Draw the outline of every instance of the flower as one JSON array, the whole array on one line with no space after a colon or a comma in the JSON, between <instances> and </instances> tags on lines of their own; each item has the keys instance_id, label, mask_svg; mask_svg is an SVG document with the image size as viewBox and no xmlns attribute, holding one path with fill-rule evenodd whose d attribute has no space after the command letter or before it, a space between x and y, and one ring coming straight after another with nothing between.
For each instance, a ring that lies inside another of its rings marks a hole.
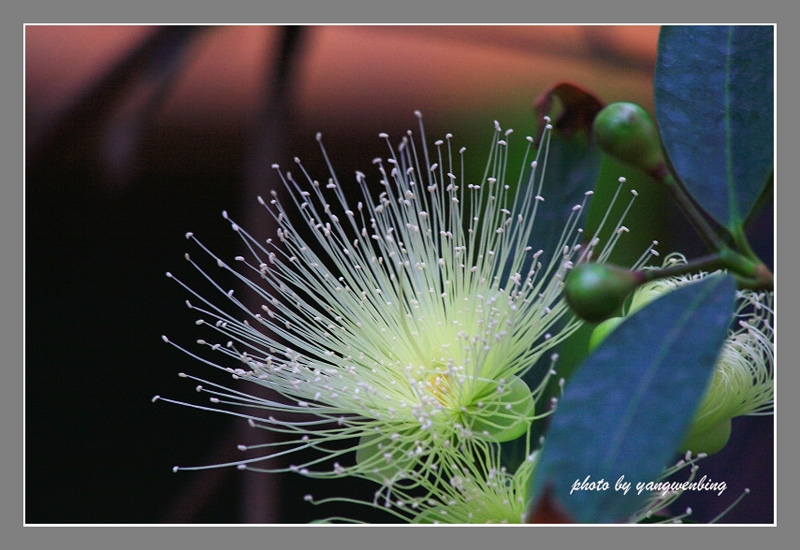
<instances>
[{"instance_id":1,"label":"flower","mask_svg":"<svg viewBox=\"0 0 800 550\"><path fill-rule=\"evenodd\" d=\"M525 435L552 369L531 389L523 378L543 355L579 328L580 320L570 317L561 290L576 253L590 258L599 242L594 237L584 246L578 220L585 203L577 206L561 231L557 254L548 258L534 246L532 234L543 181L537 168L549 141L550 125L526 176L533 140L528 138L526 157L516 182L508 176L508 142L511 130L503 131L497 122L484 178L470 181L463 172L464 148L454 154L449 133L429 150L419 112L419 144L410 130L396 149L384 133L390 156L373 160L380 178L377 198L362 172L355 174L361 196L353 203L334 173L318 133L317 138L331 174L325 182L314 180L296 158L303 182L274 165L286 191L259 201L277 225L277 238L261 241L229 219L250 253L230 263L219 258L190 233L186 236L260 302L255 311L187 254L187 258L223 297L221 306L168 273L194 297L186 303L202 317L196 322L219 334L220 343L198 340L222 358L211 360L163 337L171 345L235 377L277 392L276 399L252 394L189 375L181 375L199 382L198 390L211 395L212 409L247 418L251 425L285 434L280 441L260 445L261 455L234 462L241 468L255 469L254 463L314 448L321 456L290 466L290 470L317 477L366 476L386 484L415 478L408 473L417 466L429 467L466 441L502 442ZM612 243L624 231L620 221ZM601 259L609 253L608 244L598 255ZM355 462L344 456L355 451Z\"/></svg>"},{"instance_id":2,"label":"flower","mask_svg":"<svg viewBox=\"0 0 800 550\"><path fill-rule=\"evenodd\" d=\"M524 459L513 472L502 465L500 445L490 441L468 440L455 452L444 453L438 462L426 471L409 472L414 483L406 484L400 483L384 484L376 491L372 502L336 497L317 500L311 495L306 495L305 500L317 505L335 504L345 502L364 505L381 510L394 517L411 524L519 524L524 522L529 504L528 496L532 478L538 459L539 451L530 451L530 445L526 444L527 452ZM352 522L350 518L328 517L323 523Z\"/></svg>"},{"instance_id":3,"label":"flower","mask_svg":"<svg viewBox=\"0 0 800 550\"><path fill-rule=\"evenodd\" d=\"M716 363L714 375L696 413L691 427L682 445L682 449L698 453L712 454L722 449L728 441L731 431L731 419L739 416L772 414L774 398L774 296L772 292L760 292L744 289L737 291L737 305L734 314L734 326L729 332ZM709 273L702 272L655 280L642 286L634 292L627 314L632 313L663 294L706 277ZM673 253L665 259L664 266L686 263L685 257Z\"/></svg>"},{"instance_id":4,"label":"flower","mask_svg":"<svg viewBox=\"0 0 800 550\"><path fill-rule=\"evenodd\" d=\"M729 333L718 358L713 379L699 407L689 432L682 446L693 451L710 454L722 449L728 441L731 431L731 419L740 416L772 415L774 400L774 363L773 292L759 293L747 290L738 291L738 305L735 313L736 325Z\"/></svg>"}]
</instances>

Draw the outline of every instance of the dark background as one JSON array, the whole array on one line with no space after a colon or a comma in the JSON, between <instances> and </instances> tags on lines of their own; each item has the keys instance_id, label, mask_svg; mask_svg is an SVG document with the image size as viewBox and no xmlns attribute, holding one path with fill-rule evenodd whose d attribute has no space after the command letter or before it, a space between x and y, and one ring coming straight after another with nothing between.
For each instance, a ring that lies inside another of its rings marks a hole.
<instances>
[{"instance_id":1,"label":"dark background","mask_svg":"<svg viewBox=\"0 0 800 550\"><path fill-rule=\"evenodd\" d=\"M607 101L634 100L652 111L651 85L657 27L326 27L298 29L241 27L26 27L26 395L25 501L27 523L295 523L325 516L333 511L304 504L301 496L313 490L316 497L353 490L350 481L314 484L298 476L257 475L226 469L172 474L171 466L215 463L234 458L236 444L254 436L244 426L225 417L150 401L156 395L198 402L192 384L177 377L179 371L198 372L202 367L162 342L162 333L187 344L196 338L193 314L183 305L185 293L164 275L167 270L191 279L184 232L195 231L210 248L233 256L238 245L220 211L258 225L250 207L255 196L277 182L268 165L277 161L287 168L296 154L315 173L325 174L315 151L314 132L321 130L340 176L371 168L370 159L383 153L380 130L396 136L415 124L414 108L424 111L429 140L451 131L480 153L496 117L522 134L533 129L532 100L553 83L566 79L582 83ZM728 522L769 523L773 521L772 418L735 419L733 438L726 450L701 462L700 473L729 484L724 496L693 494L685 496L699 522L712 518L748 486L754 491L724 518ZM698 249L680 231L680 219L645 209L663 242L692 256ZM762 257L772 258L772 219L769 207L753 229L762 244ZM365 521L389 521L367 510ZM369 501L372 490L358 487Z\"/></svg>"}]
</instances>

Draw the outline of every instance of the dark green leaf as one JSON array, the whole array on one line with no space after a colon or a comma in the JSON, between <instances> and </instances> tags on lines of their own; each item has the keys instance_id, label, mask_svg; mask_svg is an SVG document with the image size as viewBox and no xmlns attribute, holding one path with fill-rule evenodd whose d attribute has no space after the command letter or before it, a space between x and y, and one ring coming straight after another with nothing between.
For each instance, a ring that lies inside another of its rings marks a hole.
<instances>
[{"instance_id":1,"label":"dark green leaf","mask_svg":"<svg viewBox=\"0 0 800 550\"><path fill-rule=\"evenodd\" d=\"M741 227L767 183L773 167L774 43L773 28L769 26L665 26L660 32L655 79L655 110L665 150L679 178L700 206L718 222L732 231Z\"/></svg>"},{"instance_id":2,"label":"dark green leaf","mask_svg":"<svg viewBox=\"0 0 800 550\"><path fill-rule=\"evenodd\" d=\"M656 481L675 453L707 386L733 314L734 282L729 275L718 275L667 294L635 313L617 328L574 373L552 418L531 493L538 498L548 488L556 505L563 508L574 521L584 523L606 523L624 520L642 506L648 492L636 495L636 482ZM601 491L571 491L574 483L583 481L588 477L590 482L606 481L610 487ZM627 494L615 490L615 483L622 476L633 485Z\"/></svg>"},{"instance_id":3,"label":"dark green leaf","mask_svg":"<svg viewBox=\"0 0 800 550\"><path fill-rule=\"evenodd\" d=\"M592 143L587 143L575 138L566 138L555 133L550 143L542 194L545 200L539 203L536 215L536 228L531 246L545 251L544 257L549 257L558 252L555 249L561 237L560 231L553 231L553 227L563 227L573 208L584 200L586 192L593 190L596 184L602 159L602 154L598 147ZM579 226L583 226L583 221L586 216L586 207L580 214Z\"/></svg>"},{"instance_id":4,"label":"dark green leaf","mask_svg":"<svg viewBox=\"0 0 800 550\"><path fill-rule=\"evenodd\" d=\"M544 258L555 254L555 247L560 239L560 232L552 231L552 227L561 227L571 215L573 207L583 201L586 192L594 190L601 166L602 152L591 139L592 125L595 115L603 108L603 103L591 93L573 84L567 83L558 83L539 96L534 106L540 125L543 129L542 117L551 113L554 98L559 100L561 111L554 119L552 135L549 145L542 192L545 201L537 204L536 231L530 244L535 249L544 249ZM586 215L585 209L580 215L582 221Z\"/></svg>"}]
</instances>

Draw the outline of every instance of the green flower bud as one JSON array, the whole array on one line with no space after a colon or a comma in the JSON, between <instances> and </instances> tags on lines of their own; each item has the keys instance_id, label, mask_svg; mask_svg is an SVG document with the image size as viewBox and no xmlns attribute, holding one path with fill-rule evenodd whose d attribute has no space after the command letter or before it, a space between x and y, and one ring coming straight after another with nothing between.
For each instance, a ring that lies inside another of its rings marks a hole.
<instances>
[{"instance_id":1,"label":"green flower bud","mask_svg":"<svg viewBox=\"0 0 800 550\"><path fill-rule=\"evenodd\" d=\"M636 272L606 264L591 263L577 265L570 273L565 284L565 295L568 303L576 314L588 322L600 322L612 316L622 305L625 299L638 285L641 281Z\"/></svg>"},{"instance_id":2,"label":"green flower bud","mask_svg":"<svg viewBox=\"0 0 800 550\"><path fill-rule=\"evenodd\" d=\"M654 177L666 169L657 130L651 118L643 108L633 103L618 102L610 104L598 113L594 120L593 127L593 135L600 148L607 154L616 160L640 169Z\"/></svg>"}]
</instances>

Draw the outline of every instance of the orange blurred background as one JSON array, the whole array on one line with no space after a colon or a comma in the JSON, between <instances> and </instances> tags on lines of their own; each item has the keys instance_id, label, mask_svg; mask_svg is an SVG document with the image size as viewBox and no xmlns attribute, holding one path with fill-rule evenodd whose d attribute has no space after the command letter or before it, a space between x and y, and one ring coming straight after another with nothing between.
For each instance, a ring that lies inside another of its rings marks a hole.
<instances>
[{"instance_id":1,"label":"orange blurred background","mask_svg":"<svg viewBox=\"0 0 800 550\"><path fill-rule=\"evenodd\" d=\"M464 111L480 111L517 103L529 104L539 92L560 79L592 83L593 89L608 101L620 98L633 99L648 107L652 104L651 81L656 52L658 26L307 26L293 94L300 123L317 128L322 123L351 125L357 121L379 116L386 125L399 116L405 121L414 108L448 117ZM257 26L224 26L211 28L198 38L169 98L163 106L161 123L201 127L223 116L229 123L245 125L261 107L264 85L272 71L281 28ZM51 112L67 104L129 51L155 31L147 26L31 26L26 28L26 98L30 112Z\"/></svg>"}]
</instances>

